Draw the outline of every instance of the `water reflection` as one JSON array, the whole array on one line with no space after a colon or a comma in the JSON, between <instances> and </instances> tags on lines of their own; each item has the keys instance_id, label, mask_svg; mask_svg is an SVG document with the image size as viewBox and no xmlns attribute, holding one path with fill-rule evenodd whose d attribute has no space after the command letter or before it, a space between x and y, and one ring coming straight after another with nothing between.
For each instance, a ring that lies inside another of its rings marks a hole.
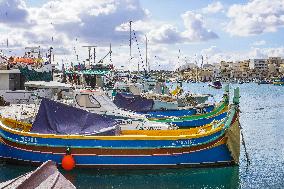
<instances>
[{"instance_id":1,"label":"water reflection","mask_svg":"<svg viewBox=\"0 0 284 189\"><path fill-rule=\"evenodd\" d=\"M127 171L119 170L112 171L108 170L94 170L78 169L72 172L63 172L64 176L67 178L79 188L101 188L105 189L112 188L121 188L125 189L132 188L138 189L153 188L157 189L174 188L239 188L239 166L234 167L216 168L185 169L175 169L153 170L131 170Z\"/></svg>"}]
</instances>

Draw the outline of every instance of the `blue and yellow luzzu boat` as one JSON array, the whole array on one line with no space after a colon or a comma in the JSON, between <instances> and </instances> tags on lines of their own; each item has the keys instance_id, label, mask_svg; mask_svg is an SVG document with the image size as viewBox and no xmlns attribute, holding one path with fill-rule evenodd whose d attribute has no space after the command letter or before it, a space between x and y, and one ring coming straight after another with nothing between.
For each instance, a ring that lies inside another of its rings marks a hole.
<instances>
[{"instance_id":1,"label":"blue and yellow luzzu boat","mask_svg":"<svg viewBox=\"0 0 284 189\"><path fill-rule=\"evenodd\" d=\"M272 84L280 86L284 86L284 77L278 79L276 79L272 82L274 83Z\"/></svg>"},{"instance_id":2,"label":"blue and yellow luzzu boat","mask_svg":"<svg viewBox=\"0 0 284 189\"><path fill-rule=\"evenodd\" d=\"M211 111L207 113L201 114L192 115L188 116L173 117L163 118L147 118L151 121L166 123L171 123L177 126L181 129L191 127L198 127L203 125L208 124L215 120L218 121L226 117L227 115L228 110L229 102L227 95L224 95L223 100Z\"/></svg>"},{"instance_id":3,"label":"blue and yellow luzzu boat","mask_svg":"<svg viewBox=\"0 0 284 189\"><path fill-rule=\"evenodd\" d=\"M156 118L158 117L152 118L148 118L149 120L157 122L165 123L169 123L173 124L177 126L181 129L185 129L191 127L197 127L208 124L215 120L215 121L219 121L227 116L228 109L229 103L229 86L225 86L225 92L224 94L221 102L215 106L213 110L203 113L191 115L174 117L168 117ZM237 91L235 89L235 93L238 93L238 88Z\"/></svg>"},{"instance_id":4,"label":"blue and yellow luzzu boat","mask_svg":"<svg viewBox=\"0 0 284 189\"><path fill-rule=\"evenodd\" d=\"M240 149L240 138L238 116L238 105L232 105L226 119L208 132L202 132L189 135L183 134L162 135L158 136L136 135L121 135L117 133L117 126L115 121L111 120L107 117L90 113L80 109L69 111L55 103L50 103L42 103L37 117L31 129L29 125L5 119L2 119L0 123L0 158L10 161L17 161L25 163L40 163L50 160L60 164L67 150L74 157L77 167L113 168L169 168L224 165L231 165L238 164Z\"/></svg>"}]
</instances>

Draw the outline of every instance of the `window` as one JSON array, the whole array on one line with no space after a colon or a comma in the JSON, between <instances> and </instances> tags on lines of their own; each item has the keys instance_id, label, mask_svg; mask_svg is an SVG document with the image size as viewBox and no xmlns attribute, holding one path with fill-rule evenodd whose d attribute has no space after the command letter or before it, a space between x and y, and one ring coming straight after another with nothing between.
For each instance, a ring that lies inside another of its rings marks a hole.
<instances>
[{"instance_id":1,"label":"window","mask_svg":"<svg viewBox=\"0 0 284 189\"><path fill-rule=\"evenodd\" d=\"M94 98L93 97L91 102L89 94L77 94L75 98L77 103L80 107L91 108L100 108L101 106L99 102Z\"/></svg>"}]
</instances>

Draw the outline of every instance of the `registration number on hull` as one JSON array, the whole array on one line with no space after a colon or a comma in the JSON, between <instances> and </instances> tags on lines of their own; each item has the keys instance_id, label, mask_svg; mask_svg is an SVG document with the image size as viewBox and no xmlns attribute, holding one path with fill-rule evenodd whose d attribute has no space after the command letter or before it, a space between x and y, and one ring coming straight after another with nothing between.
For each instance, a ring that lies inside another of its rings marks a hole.
<instances>
[{"instance_id":1,"label":"registration number on hull","mask_svg":"<svg viewBox=\"0 0 284 189\"><path fill-rule=\"evenodd\" d=\"M195 143L191 140L178 140L172 143L173 146L180 146L187 145L185 146L189 145L193 145Z\"/></svg>"},{"instance_id":2,"label":"registration number on hull","mask_svg":"<svg viewBox=\"0 0 284 189\"><path fill-rule=\"evenodd\" d=\"M37 143L37 139L32 137L26 137L22 136L24 137L20 137L20 141L26 143Z\"/></svg>"}]
</instances>

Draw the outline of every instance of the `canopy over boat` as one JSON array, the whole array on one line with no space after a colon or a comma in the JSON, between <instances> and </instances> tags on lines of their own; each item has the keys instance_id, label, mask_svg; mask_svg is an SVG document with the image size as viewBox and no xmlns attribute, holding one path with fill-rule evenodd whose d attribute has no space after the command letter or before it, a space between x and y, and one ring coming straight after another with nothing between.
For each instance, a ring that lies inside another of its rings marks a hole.
<instances>
[{"instance_id":1,"label":"canopy over boat","mask_svg":"<svg viewBox=\"0 0 284 189\"><path fill-rule=\"evenodd\" d=\"M109 117L88 112L87 111L70 106L57 102L46 99L42 99L40 107L37 115L30 132L36 133L47 134L80 134L85 135L83 134L97 135L104 134L108 133L108 135L114 135L117 122L113 119Z\"/></svg>"},{"instance_id":2,"label":"canopy over boat","mask_svg":"<svg viewBox=\"0 0 284 189\"><path fill-rule=\"evenodd\" d=\"M27 64L31 64L42 63L43 61L43 59L41 58L36 58L20 57L10 57L9 62L13 64L22 63Z\"/></svg>"}]
</instances>

